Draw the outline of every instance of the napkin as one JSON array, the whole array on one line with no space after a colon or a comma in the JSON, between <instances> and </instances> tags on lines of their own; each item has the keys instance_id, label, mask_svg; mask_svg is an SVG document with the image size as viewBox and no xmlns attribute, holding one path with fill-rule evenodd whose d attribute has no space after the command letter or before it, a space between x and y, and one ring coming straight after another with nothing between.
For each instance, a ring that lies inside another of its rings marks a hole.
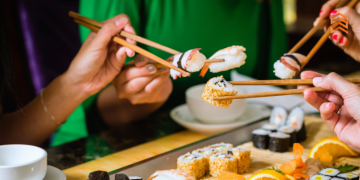
<instances>
[{"instance_id":1,"label":"napkin","mask_svg":"<svg viewBox=\"0 0 360 180\"><path fill-rule=\"evenodd\" d=\"M282 106L288 110L289 111L291 111L294 107L298 106L302 108L306 114L318 113L318 110L305 101L305 100L302 96L296 95L287 95L285 96L264 97L260 98L251 98L247 99L248 103L259 104L265 104L269 106ZM241 86L241 88L245 89L246 93L254 93L272 91L284 90L284 89L276 86L264 85L243 85L245 86ZM238 73L234 69L231 73L231 80L234 81L238 81L257 80L255 79Z\"/></svg>"}]
</instances>

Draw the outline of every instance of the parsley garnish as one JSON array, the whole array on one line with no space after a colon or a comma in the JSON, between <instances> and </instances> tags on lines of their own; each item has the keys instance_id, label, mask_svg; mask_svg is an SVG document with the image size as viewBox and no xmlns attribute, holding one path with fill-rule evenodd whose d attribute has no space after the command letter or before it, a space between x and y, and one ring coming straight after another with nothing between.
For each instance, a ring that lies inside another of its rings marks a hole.
<instances>
[{"instance_id":1,"label":"parsley garnish","mask_svg":"<svg viewBox=\"0 0 360 180\"><path fill-rule=\"evenodd\" d=\"M280 169L272 167L273 168L267 168L262 170L273 170L283 175L285 174L280 170Z\"/></svg>"},{"instance_id":2,"label":"parsley garnish","mask_svg":"<svg viewBox=\"0 0 360 180\"><path fill-rule=\"evenodd\" d=\"M339 170L344 173L347 172L354 170L360 167L352 165L349 165L347 162L345 165L342 165L337 168Z\"/></svg>"}]
</instances>

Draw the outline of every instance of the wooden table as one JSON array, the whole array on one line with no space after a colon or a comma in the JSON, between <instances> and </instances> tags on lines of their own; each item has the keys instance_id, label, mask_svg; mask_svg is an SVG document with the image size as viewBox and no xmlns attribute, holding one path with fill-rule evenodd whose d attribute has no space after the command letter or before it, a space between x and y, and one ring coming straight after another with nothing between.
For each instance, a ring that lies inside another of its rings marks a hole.
<instances>
[{"instance_id":1,"label":"wooden table","mask_svg":"<svg viewBox=\"0 0 360 180\"><path fill-rule=\"evenodd\" d=\"M208 135L197 134L189 131L184 131L171 135L131 148L85 163L62 171L66 174L68 180L86 180L90 171L100 170L111 171L134 163L160 154L183 146L203 139L208 137ZM302 144L306 149L303 157L306 158L312 146L316 144L319 141L327 137L336 136L327 124L319 117L311 117L307 116L305 119L308 137ZM287 159L292 159L292 152L281 155L282 161L278 161L277 164L267 165L268 166L278 166L287 161ZM265 165L258 162L254 162L251 166L249 173L244 175L248 178L255 169L261 168ZM352 164L360 166L360 158L342 158L341 161L345 160ZM256 149L254 149L252 155L252 161L257 161L256 159L258 154ZM251 144L244 144L244 146L251 146ZM279 158L278 156L273 158Z\"/></svg>"}]
</instances>

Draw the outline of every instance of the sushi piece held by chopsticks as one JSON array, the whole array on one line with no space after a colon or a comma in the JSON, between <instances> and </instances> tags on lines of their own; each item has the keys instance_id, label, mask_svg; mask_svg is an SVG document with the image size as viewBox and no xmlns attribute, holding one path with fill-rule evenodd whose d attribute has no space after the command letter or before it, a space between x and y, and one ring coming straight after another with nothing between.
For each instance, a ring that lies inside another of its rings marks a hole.
<instances>
[{"instance_id":1,"label":"sushi piece held by chopsticks","mask_svg":"<svg viewBox=\"0 0 360 180\"><path fill-rule=\"evenodd\" d=\"M200 48L195 48L197 49L192 49L185 52L186 53L181 53L177 54L168 60L173 60L172 64L177 67L185 71L190 72L194 72L198 71L204 66L206 58L202 53L199 52ZM182 73L173 69L170 70L170 75L171 75L173 79L177 79L177 77L182 77Z\"/></svg>"},{"instance_id":2,"label":"sushi piece held by chopsticks","mask_svg":"<svg viewBox=\"0 0 360 180\"><path fill-rule=\"evenodd\" d=\"M297 53L293 53L289 54L283 54L285 55L281 57L280 60L276 61L274 65L274 72L276 76L282 79L289 79L295 76L300 70L302 66L302 64L306 58L304 55Z\"/></svg>"},{"instance_id":3,"label":"sushi piece held by chopsticks","mask_svg":"<svg viewBox=\"0 0 360 180\"><path fill-rule=\"evenodd\" d=\"M228 108L231 103L232 103L232 99L220 100L213 100L213 97L226 96L236 95L238 91L238 89L228 82L221 76L213 78L211 78L207 83L204 90L204 91L202 95L203 100L204 100L209 103L220 107Z\"/></svg>"}]
</instances>

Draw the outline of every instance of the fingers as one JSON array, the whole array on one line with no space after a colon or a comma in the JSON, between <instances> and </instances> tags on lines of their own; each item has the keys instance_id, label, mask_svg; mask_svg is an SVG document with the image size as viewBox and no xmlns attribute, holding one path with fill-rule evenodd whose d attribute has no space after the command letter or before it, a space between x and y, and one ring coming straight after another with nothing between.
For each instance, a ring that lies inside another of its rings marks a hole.
<instances>
[{"instance_id":1,"label":"fingers","mask_svg":"<svg viewBox=\"0 0 360 180\"><path fill-rule=\"evenodd\" d=\"M313 79L315 77L321 77L325 75L312 71L303 71L300 76L301 76L301 79ZM303 89L311 87L313 87L313 85L298 85L297 89Z\"/></svg>"},{"instance_id":2,"label":"fingers","mask_svg":"<svg viewBox=\"0 0 360 180\"><path fill-rule=\"evenodd\" d=\"M142 67L146 65L147 65L147 61L148 63L150 60L150 59L140 54L139 54L135 57L134 62L136 67Z\"/></svg>"},{"instance_id":3,"label":"fingers","mask_svg":"<svg viewBox=\"0 0 360 180\"><path fill-rule=\"evenodd\" d=\"M319 111L320 111L322 119L324 119L326 121L333 131L334 131L335 128L338 122L339 118L339 116L335 110L335 104L331 102L327 102L329 103L323 103L321 106Z\"/></svg>"},{"instance_id":4,"label":"fingers","mask_svg":"<svg viewBox=\"0 0 360 180\"><path fill-rule=\"evenodd\" d=\"M316 26L317 26L319 22L323 19L327 18L332 10L334 9L336 5L340 0L331 0L327 2L326 2L322 7L319 13L319 17L314 21L313 25ZM321 29L328 25L328 24L323 25L325 26L320 27L320 29Z\"/></svg>"},{"instance_id":5,"label":"fingers","mask_svg":"<svg viewBox=\"0 0 360 180\"><path fill-rule=\"evenodd\" d=\"M125 70L121 73L119 79L120 77L120 84L123 84L133 79L141 77L148 76L155 74L157 72L157 68L153 65L152 64L148 64L148 65L141 67L137 67L129 68Z\"/></svg>"},{"instance_id":6,"label":"fingers","mask_svg":"<svg viewBox=\"0 0 360 180\"><path fill-rule=\"evenodd\" d=\"M327 98L325 94L321 94L317 93L314 91L310 89L308 89L304 91L304 98L307 102L320 111L320 106L324 103L326 103L332 100L333 100L336 102L335 107L335 109L339 109L343 103L343 101L341 97L336 97L333 93L333 96L328 97Z\"/></svg>"},{"instance_id":7,"label":"fingers","mask_svg":"<svg viewBox=\"0 0 360 180\"><path fill-rule=\"evenodd\" d=\"M134 29L133 28L130 24L126 24L124 30L124 31L134 34L136 34ZM126 48L126 52L129 57L133 57L135 55L134 51L128 48ZM132 39L128 38L126 38L126 41L135 45L136 43L136 41Z\"/></svg>"}]
</instances>

